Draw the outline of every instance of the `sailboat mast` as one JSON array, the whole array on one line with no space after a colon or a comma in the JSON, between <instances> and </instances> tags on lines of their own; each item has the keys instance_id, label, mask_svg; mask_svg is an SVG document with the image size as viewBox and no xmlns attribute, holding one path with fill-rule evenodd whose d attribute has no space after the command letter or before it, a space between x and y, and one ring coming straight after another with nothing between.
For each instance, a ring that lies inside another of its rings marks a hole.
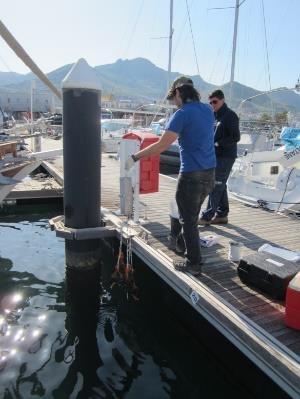
<instances>
[{"instance_id":1,"label":"sailboat mast","mask_svg":"<svg viewBox=\"0 0 300 399\"><path fill-rule=\"evenodd\" d=\"M172 52L172 46L173 28L173 0L170 0L170 22L169 41L169 48L168 67L168 75L167 86L167 90L169 89L171 82L171 70Z\"/></svg>"},{"instance_id":2,"label":"sailboat mast","mask_svg":"<svg viewBox=\"0 0 300 399\"><path fill-rule=\"evenodd\" d=\"M229 103L231 106L232 98L232 92L234 79L235 67L236 50L237 38L238 21L239 13L239 9L240 5L239 0L236 0L235 11L234 30L233 39L232 56L231 67L230 84L230 88Z\"/></svg>"}]
</instances>

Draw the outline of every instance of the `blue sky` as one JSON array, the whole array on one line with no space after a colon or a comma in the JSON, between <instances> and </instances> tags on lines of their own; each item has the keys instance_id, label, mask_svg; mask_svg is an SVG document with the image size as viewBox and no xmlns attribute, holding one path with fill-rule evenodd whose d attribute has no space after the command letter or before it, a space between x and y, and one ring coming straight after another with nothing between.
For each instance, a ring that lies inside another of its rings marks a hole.
<instances>
[{"instance_id":1,"label":"blue sky","mask_svg":"<svg viewBox=\"0 0 300 399\"><path fill-rule=\"evenodd\" d=\"M158 66L167 69L168 57L168 40L156 38L168 36L169 26L169 0L53 0L49 1L27 0L11 0L6 2L2 20L41 68L47 72L83 57L93 66L115 62L118 59L142 57L147 58ZM203 79L214 84L221 84L229 81L234 14L234 9L216 10L208 10L212 7L227 7L235 5L234 0L174 0L174 33L172 71L177 71L187 74L197 74L197 70L187 13L186 1L188 1L200 73ZM300 62L298 20L300 13L300 0L263 0L265 12L271 83L272 88L283 86L292 87L300 75ZM262 5L262 0L246 0L240 9L235 80L258 89L269 89ZM28 72L27 67L22 64L0 38L0 71L10 70L22 73Z\"/></svg>"}]
</instances>

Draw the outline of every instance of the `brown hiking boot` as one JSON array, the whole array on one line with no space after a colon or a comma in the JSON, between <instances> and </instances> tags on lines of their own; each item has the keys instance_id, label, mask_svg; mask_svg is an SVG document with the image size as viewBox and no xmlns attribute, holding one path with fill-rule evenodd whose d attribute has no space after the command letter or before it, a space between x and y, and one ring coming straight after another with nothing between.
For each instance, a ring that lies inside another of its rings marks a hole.
<instances>
[{"instance_id":1,"label":"brown hiking boot","mask_svg":"<svg viewBox=\"0 0 300 399\"><path fill-rule=\"evenodd\" d=\"M203 262L202 261L197 264L190 264L189 261L185 260L181 261L175 261L173 262L174 268L178 271L182 272L189 273L194 276L200 276L202 272L202 266Z\"/></svg>"},{"instance_id":2,"label":"brown hiking boot","mask_svg":"<svg viewBox=\"0 0 300 399\"><path fill-rule=\"evenodd\" d=\"M199 218L198 223L198 225L207 226L209 226L211 224L211 220L207 220L203 218Z\"/></svg>"},{"instance_id":3,"label":"brown hiking boot","mask_svg":"<svg viewBox=\"0 0 300 399\"><path fill-rule=\"evenodd\" d=\"M227 217L223 217L215 216L210 222L210 224L227 224L228 222L228 217L226 216Z\"/></svg>"}]
</instances>

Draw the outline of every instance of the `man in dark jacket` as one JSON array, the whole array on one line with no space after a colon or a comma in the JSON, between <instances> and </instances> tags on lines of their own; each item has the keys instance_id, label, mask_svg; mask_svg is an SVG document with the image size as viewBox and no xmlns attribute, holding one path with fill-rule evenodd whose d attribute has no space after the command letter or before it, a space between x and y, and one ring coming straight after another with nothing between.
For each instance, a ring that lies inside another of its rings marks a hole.
<instances>
[{"instance_id":1,"label":"man in dark jacket","mask_svg":"<svg viewBox=\"0 0 300 399\"><path fill-rule=\"evenodd\" d=\"M220 90L215 90L209 97L209 101L213 108L215 115L215 132L214 139L217 162L217 166L215 171L216 175L215 187L209 196L207 207L199 220L199 224L203 225L216 224L223 224L228 223L229 204L227 190L227 181L234 163L237 156L237 143L240 139L239 123L239 119L235 112L228 108L225 102L224 93Z\"/></svg>"}]
</instances>

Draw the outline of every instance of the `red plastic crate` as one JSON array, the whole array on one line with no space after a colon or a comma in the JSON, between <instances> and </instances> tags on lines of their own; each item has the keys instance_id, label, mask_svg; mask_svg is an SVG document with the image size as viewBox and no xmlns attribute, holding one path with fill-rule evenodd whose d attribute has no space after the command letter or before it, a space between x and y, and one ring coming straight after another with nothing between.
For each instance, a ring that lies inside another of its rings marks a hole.
<instances>
[{"instance_id":1,"label":"red plastic crate","mask_svg":"<svg viewBox=\"0 0 300 399\"><path fill-rule=\"evenodd\" d=\"M300 309L294 308L290 306L288 307L288 311L286 311L285 318L285 324L289 327L293 328L294 329L300 330Z\"/></svg>"},{"instance_id":2,"label":"red plastic crate","mask_svg":"<svg viewBox=\"0 0 300 399\"><path fill-rule=\"evenodd\" d=\"M300 330L300 275L299 273L291 280L287 289L286 299L285 320L285 324L289 327Z\"/></svg>"},{"instance_id":3,"label":"red plastic crate","mask_svg":"<svg viewBox=\"0 0 300 399\"><path fill-rule=\"evenodd\" d=\"M159 155L149 157L145 157L140 160L140 194L154 193L159 191L159 165L160 159ZM135 131L126 133L122 138L127 139L140 140L140 148L141 150L158 141L159 141L159 137L151 133Z\"/></svg>"}]
</instances>

